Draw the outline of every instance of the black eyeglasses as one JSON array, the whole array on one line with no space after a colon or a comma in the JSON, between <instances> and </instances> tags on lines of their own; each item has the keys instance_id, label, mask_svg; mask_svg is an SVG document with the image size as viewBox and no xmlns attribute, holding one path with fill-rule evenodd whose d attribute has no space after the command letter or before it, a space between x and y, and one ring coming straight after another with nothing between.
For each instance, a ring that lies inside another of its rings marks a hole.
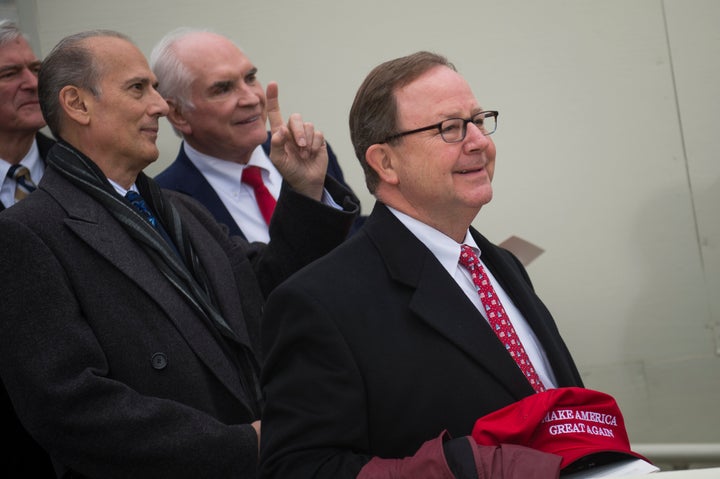
<instances>
[{"instance_id":1,"label":"black eyeglasses","mask_svg":"<svg viewBox=\"0 0 720 479\"><path fill-rule=\"evenodd\" d=\"M437 129L445 142L450 143L455 143L465 140L467 129L467 124L472 122L485 136L491 135L497 129L497 123L498 111L483 111L473 115L470 119L454 118L447 119L439 123L432 125L408 131L397 133L386 137L381 143L386 143L398 138L408 135L430 130Z\"/></svg>"}]
</instances>

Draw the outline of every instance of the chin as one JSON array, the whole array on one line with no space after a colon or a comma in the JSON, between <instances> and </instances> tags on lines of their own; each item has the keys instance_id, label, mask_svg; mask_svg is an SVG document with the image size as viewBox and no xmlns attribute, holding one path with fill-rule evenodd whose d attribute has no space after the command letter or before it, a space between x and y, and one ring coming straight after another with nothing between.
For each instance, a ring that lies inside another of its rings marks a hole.
<instances>
[{"instance_id":1,"label":"chin","mask_svg":"<svg viewBox=\"0 0 720 479\"><path fill-rule=\"evenodd\" d=\"M476 197L477 203L481 206L488 203L492 200L493 196L493 192L492 187L488 184L479 191L477 193Z\"/></svg>"},{"instance_id":2,"label":"chin","mask_svg":"<svg viewBox=\"0 0 720 479\"><path fill-rule=\"evenodd\" d=\"M23 121L24 126L28 131L32 130L36 131L46 126L46 124L43 117L41 116L35 116L27 119Z\"/></svg>"},{"instance_id":3,"label":"chin","mask_svg":"<svg viewBox=\"0 0 720 479\"><path fill-rule=\"evenodd\" d=\"M267 130L266 130L264 125L260 125L257 130L255 134L256 134L256 140L261 144L265 142L267 138Z\"/></svg>"},{"instance_id":4,"label":"chin","mask_svg":"<svg viewBox=\"0 0 720 479\"><path fill-rule=\"evenodd\" d=\"M156 147L154 150L145 152L141 155L142 161L147 165L148 165L154 162L158 159L159 155L159 151Z\"/></svg>"}]
</instances>

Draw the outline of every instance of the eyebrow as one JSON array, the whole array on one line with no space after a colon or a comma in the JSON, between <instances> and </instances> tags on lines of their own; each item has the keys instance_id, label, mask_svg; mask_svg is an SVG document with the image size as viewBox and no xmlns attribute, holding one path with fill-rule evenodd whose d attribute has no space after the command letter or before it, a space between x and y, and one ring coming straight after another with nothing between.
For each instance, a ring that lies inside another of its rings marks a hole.
<instances>
[{"instance_id":1,"label":"eyebrow","mask_svg":"<svg viewBox=\"0 0 720 479\"><path fill-rule=\"evenodd\" d=\"M436 115L438 118L438 123L448 119L457 118L462 118L465 116L457 110L455 110L451 113L443 112ZM481 112L486 111L482 107L478 106L470 110L470 118Z\"/></svg>"},{"instance_id":2,"label":"eyebrow","mask_svg":"<svg viewBox=\"0 0 720 479\"><path fill-rule=\"evenodd\" d=\"M486 111L481 107L477 107L470 110L470 117L472 117L484 111ZM461 118L464 116L460 114L456 114L445 117L448 118Z\"/></svg>"},{"instance_id":3,"label":"eyebrow","mask_svg":"<svg viewBox=\"0 0 720 479\"><path fill-rule=\"evenodd\" d=\"M37 60L28 64L22 63L9 64L0 66L0 74L8 71L18 70L22 70L26 65L30 69L36 68L41 65L41 61Z\"/></svg>"},{"instance_id":4,"label":"eyebrow","mask_svg":"<svg viewBox=\"0 0 720 479\"><path fill-rule=\"evenodd\" d=\"M157 81L154 83L152 83L150 78L146 77L132 77L124 82L125 87L130 86L136 83L141 83L144 85L151 85L156 86L158 85Z\"/></svg>"},{"instance_id":5,"label":"eyebrow","mask_svg":"<svg viewBox=\"0 0 720 479\"><path fill-rule=\"evenodd\" d=\"M219 80L214 82L209 85L208 89L212 89L218 87L230 85L234 84L238 81L235 79L226 79L224 80Z\"/></svg>"},{"instance_id":6,"label":"eyebrow","mask_svg":"<svg viewBox=\"0 0 720 479\"><path fill-rule=\"evenodd\" d=\"M206 95L214 96L218 94L227 90L234 89L236 84L238 83L238 79L225 79L215 81L207 86L204 91Z\"/></svg>"}]
</instances>

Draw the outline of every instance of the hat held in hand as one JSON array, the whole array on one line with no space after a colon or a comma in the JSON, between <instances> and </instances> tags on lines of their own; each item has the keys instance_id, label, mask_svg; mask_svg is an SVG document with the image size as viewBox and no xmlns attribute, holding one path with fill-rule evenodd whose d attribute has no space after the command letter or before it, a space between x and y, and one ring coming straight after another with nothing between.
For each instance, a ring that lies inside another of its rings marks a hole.
<instances>
[{"instance_id":1,"label":"hat held in hand","mask_svg":"<svg viewBox=\"0 0 720 479\"><path fill-rule=\"evenodd\" d=\"M613 462L621 459L636 458L649 462L645 457L632 451L620 409L612 396L598 391L576 387L568 387L549 390L534 394L508 406L480 418L476 421L471 436L481 445L517 444L562 456L561 468L570 470Z\"/></svg>"}]
</instances>

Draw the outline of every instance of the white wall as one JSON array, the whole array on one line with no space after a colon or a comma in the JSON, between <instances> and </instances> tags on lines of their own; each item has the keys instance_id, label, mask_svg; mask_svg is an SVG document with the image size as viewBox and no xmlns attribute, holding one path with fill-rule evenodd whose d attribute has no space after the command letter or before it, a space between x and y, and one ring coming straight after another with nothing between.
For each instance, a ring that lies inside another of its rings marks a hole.
<instances>
[{"instance_id":1,"label":"white wall","mask_svg":"<svg viewBox=\"0 0 720 479\"><path fill-rule=\"evenodd\" d=\"M470 82L483 107L501 110L495 141L498 148L494 201L479 214L474 225L497 243L515 234L547 250L528 269L537 289L552 311L589 387L609 392L618 399L634 442L720 441L720 226L717 210L720 200L720 2L713 0L457 0L448 3L435 0L307 0L301 1L176 0L19 0L18 7L22 27L31 29L41 56L65 35L90 28L112 28L130 35L147 55L161 35L178 26L210 27L235 39L259 67L261 81L278 80L284 114L299 111L323 130L337 153L348 179L369 211L372 205L349 141L347 116L356 89L371 68L382 61L425 48L446 54ZM174 158L179 142L167 126L160 138L161 159L147 171L155 175Z\"/></svg>"}]
</instances>

